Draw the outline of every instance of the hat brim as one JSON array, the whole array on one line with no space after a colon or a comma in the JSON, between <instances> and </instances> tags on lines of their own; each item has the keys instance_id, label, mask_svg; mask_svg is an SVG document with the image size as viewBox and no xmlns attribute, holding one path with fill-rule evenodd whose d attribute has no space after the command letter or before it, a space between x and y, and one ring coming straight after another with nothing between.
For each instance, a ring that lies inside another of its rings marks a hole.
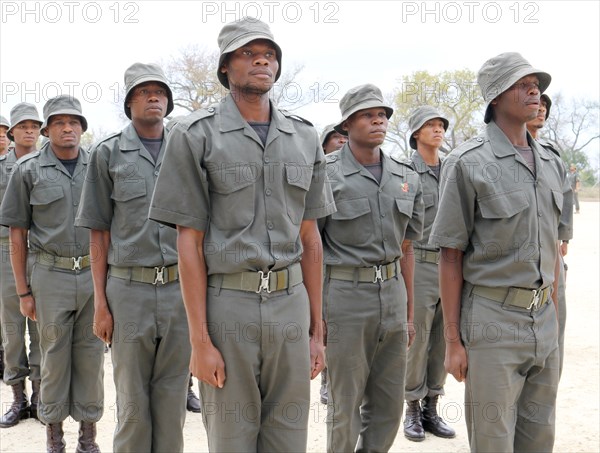
<instances>
[{"instance_id":1,"label":"hat brim","mask_svg":"<svg viewBox=\"0 0 600 453\"><path fill-rule=\"evenodd\" d=\"M6 134L10 141L14 141L14 135L13 137L12 131L17 125L24 121L28 121L29 120L34 121L42 125L42 121L40 121L39 117L36 117L32 115L27 115L22 118L19 118L19 119L13 126L8 129Z\"/></svg>"},{"instance_id":2,"label":"hat brim","mask_svg":"<svg viewBox=\"0 0 600 453\"><path fill-rule=\"evenodd\" d=\"M393 114L394 110L390 107L381 103L381 102L373 100L369 100L364 102L359 103L354 106L349 110L343 116L340 122L333 127L335 131L345 136L348 136L348 133L342 127L344 122L348 120L353 114L361 110L364 110L372 108L382 108L386 111L386 115L389 120Z\"/></svg>"},{"instance_id":3,"label":"hat brim","mask_svg":"<svg viewBox=\"0 0 600 453\"><path fill-rule=\"evenodd\" d=\"M444 117L438 115L440 114L432 114L424 117L417 126L410 134L409 143L412 149L417 150L417 143L415 138L413 137L414 133L418 132L423 126L427 121L438 118L443 122L444 126L444 130L447 131L449 127L449 121Z\"/></svg>"},{"instance_id":4,"label":"hat brim","mask_svg":"<svg viewBox=\"0 0 600 453\"><path fill-rule=\"evenodd\" d=\"M53 116L60 115L70 115L75 116L79 118L82 126L82 132L86 132L88 128L88 124L86 119L79 111L72 109L65 109L56 111L49 115L45 120L41 127L41 134L46 137L48 137L47 129L49 125L49 121Z\"/></svg>"},{"instance_id":5,"label":"hat brim","mask_svg":"<svg viewBox=\"0 0 600 453\"><path fill-rule=\"evenodd\" d=\"M129 101L130 95L135 88L140 85L146 83L151 82L155 82L164 85L167 90L168 94L168 99L167 110L164 116L167 116L173 111L174 107L173 95L167 81L164 79L159 78L155 75L149 75L147 76L143 76L136 80L127 91L124 102L124 110L127 117L131 120L131 109L126 105Z\"/></svg>"},{"instance_id":6,"label":"hat brim","mask_svg":"<svg viewBox=\"0 0 600 453\"><path fill-rule=\"evenodd\" d=\"M270 37L260 32L251 33L245 34L235 39L222 51L218 61L217 72L217 77L219 81L225 88L230 89L227 74L220 71L228 55L236 50L252 41L262 39L266 40L272 43L275 48L277 53L278 69L275 79L276 82L280 78L282 67L282 52L280 46Z\"/></svg>"},{"instance_id":7,"label":"hat brim","mask_svg":"<svg viewBox=\"0 0 600 453\"><path fill-rule=\"evenodd\" d=\"M543 93L547 89L551 82L551 75L545 72L531 67L527 67L517 71L509 77L504 80L502 86L498 87L498 92L495 97L488 102L484 116L484 121L487 125L491 120L493 115L493 109L491 106L491 102L515 84L520 79L529 75L534 75L538 77L540 93Z\"/></svg>"}]
</instances>

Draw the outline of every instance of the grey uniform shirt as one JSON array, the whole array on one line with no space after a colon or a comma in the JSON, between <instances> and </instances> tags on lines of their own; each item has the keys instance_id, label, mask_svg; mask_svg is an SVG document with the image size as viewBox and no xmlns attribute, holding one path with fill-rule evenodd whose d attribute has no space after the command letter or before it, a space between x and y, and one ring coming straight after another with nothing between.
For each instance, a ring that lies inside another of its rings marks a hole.
<instances>
[{"instance_id":1,"label":"grey uniform shirt","mask_svg":"<svg viewBox=\"0 0 600 453\"><path fill-rule=\"evenodd\" d=\"M424 216L421 183L418 176L410 166L409 161L381 153L382 165L382 178L380 184L366 168L357 161L346 143L342 149L327 155L327 171L337 208L337 212L327 217L322 227L324 264L329 265L360 266L372 266L392 262L402 256L401 245L403 240L418 240L422 238Z\"/></svg>"},{"instance_id":2,"label":"grey uniform shirt","mask_svg":"<svg viewBox=\"0 0 600 453\"><path fill-rule=\"evenodd\" d=\"M424 210L424 221L423 236L421 240L417 241L413 244L414 248L437 251L440 249L428 243L435 218L438 210L439 200L439 182L437 177L433 170L431 170L416 150L411 156L411 166L419 175L422 185ZM440 164L442 161L441 155L439 156Z\"/></svg>"},{"instance_id":3,"label":"grey uniform shirt","mask_svg":"<svg viewBox=\"0 0 600 453\"><path fill-rule=\"evenodd\" d=\"M218 106L200 110L183 119L171 130L165 158L156 187L150 211L150 218L171 225L181 225L205 232L204 253L209 274L282 269L300 260L302 249L299 233L302 220L317 219L335 211L331 190L327 183L325 158L315 129L301 119L282 112L271 103L271 121L266 143L264 146L256 133L241 115L232 97L228 95Z\"/></svg>"},{"instance_id":4,"label":"grey uniform shirt","mask_svg":"<svg viewBox=\"0 0 600 453\"><path fill-rule=\"evenodd\" d=\"M552 284L557 250L557 241L563 227L559 225L564 196L569 196L570 189L563 165L555 155L541 146L528 134L528 141L534 153L536 169L536 177L532 174L525 161L493 120L487 126L482 135L463 144L451 152L444 161L440 189L441 196L439 209L430 238L431 244L463 251L463 279L472 284L493 287L516 287L534 289Z\"/></svg>"},{"instance_id":5,"label":"grey uniform shirt","mask_svg":"<svg viewBox=\"0 0 600 453\"><path fill-rule=\"evenodd\" d=\"M75 226L75 215L80 201L81 191L86 174L88 162L88 152L80 148L76 167L72 176L60 162L47 142L39 151L28 154L19 159L11 177L0 209L0 217L3 225L21 228L29 230L29 245L32 252L43 251L56 256L73 257L83 256L89 254L89 231Z\"/></svg>"},{"instance_id":6,"label":"grey uniform shirt","mask_svg":"<svg viewBox=\"0 0 600 453\"><path fill-rule=\"evenodd\" d=\"M141 142L134 127L131 123L120 132L109 136L95 144L91 152L88 174L83 189L81 203L76 220L76 225L97 230L110 230L111 239L107 264L121 266L140 266L149 267L177 264L176 231L147 218L152 194L159 172L165 152L164 140L156 163L151 155ZM179 182L174 180L169 189L179 194Z\"/></svg>"},{"instance_id":7,"label":"grey uniform shirt","mask_svg":"<svg viewBox=\"0 0 600 453\"><path fill-rule=\"evenodd\" d=\"M17 160L16 155L14 149L10 149L6 154L0 156L0 204L4 197L9 180ZM0 239L6 241L8 240L9 236L9 229L2 225L0 228Z\"/></svg>"}]
</instances>

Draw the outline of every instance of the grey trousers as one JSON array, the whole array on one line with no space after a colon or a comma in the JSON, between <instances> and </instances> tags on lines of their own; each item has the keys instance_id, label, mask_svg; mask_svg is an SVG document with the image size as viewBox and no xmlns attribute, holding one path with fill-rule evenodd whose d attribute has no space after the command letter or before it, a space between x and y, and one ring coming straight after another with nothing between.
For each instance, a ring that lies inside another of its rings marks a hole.
<instances>
[{"instance_id":1,"label":"grey trousers","mask_svg":"<svg viewBox=\"0 0 600 453\"><path fill-rule=\"evenodd\" d=\"M443 319L441 302L439 296L438 269L437 264L420 261L415 261L414 290L414 325L416 334L415 339L408 351L407 358L405 392L405 400L410 401L420 400L427 396L443 395L445 382L447 375L444 365L445 353L445 344L443 332Z\"/></svg>"},{"instance_id":2,"label":"grey trousers","mask_svg":"<svg viewBox=\"0 0 600 453\"><path fill-rule=\"evenodd\" d=\"M28 377L32 381L41 379L40 370L41 356L37 323L23 316L20 311L20 301L17 295L15 282L10 261L9 244L2 241L1 246L0 279L0 330L2 334L1 341L4 347L4 359L5 363L4 382L8 385L12 385ZM26 328L29 334L29 354L26 348Z\"/></svg>"},{"instance_id":3,"label":"grey trousers","mask_svg":"<svg viewBox=\"0 0 600 453\"><path fill-rule=\"evenodd\" d=\"M564 267L564 261L561 257L561 264L560 268L558 288L559 332L558 340L559 352L559 378L562 374L564 360L565 342L565 333L567 314L566 291L566 275L567 273Z\"/></svg>"},{"instance_id":4,"label":"grey trousers","mask_svg":"<svg viewBox=\"0 0 600 453\"><path fill-rule=\"evenodd\" d=\"M327 421L327 452L385 452L391 448L400 424L403 408L407 350L406 309L406 290L401 275L381 283L356 283L326 278L324 286L324 299L328 329L327 357L329 394Z\"/></svg>"},{"instance_id":5,"label":"grey trousers","mask_svg":"<svg viewBox=\"0 0 600 453\"><path fill-rule=\"evenodd\" d=\"M136 282L109 276L106 289L107 298L113 317L114 326L111 350L113 365L114 380L117 396L117 424L114 435L113 448L114 452L179 452L183 450L183 429L186 413L186 400L189 377L190 348L187 318L178 282L155 285Z\"/></svg>"},{"instance_id":6,"label":"grey trousers","mask_svg":"<svg viewBox=\"0 0 600 453\"><path fill-rule=\"evenodd\" d=\"M39 412L40 420L46 423L58 423L70 416L77 421L97 422L102 416L104 395L103 384L103 343L93 334L93 288L90 268L85 269L79 272L55 270L36 262L31 275L31 287L36 303L41 355L41 382Z\"/></svg>"},{"instance_id":7,"label":"grey trousers","mask_svg":"<svg viewBox=\"0 0 600 453\"><path fill-rule=\"evenodd\" d=\"M302 283L288 290L257 293L208 287L207 311L211 340L222 355L225 362L226 381L224 387L220 389L201 383L200 390L203 407L202 414L207 433L209 450L215 452L306 452L310 396L309 306L306 290Z\"/></svg>"},{"instance_id":8,"label":"grey trousers","mask_svg":"<svg viewBox=\"0 0 600 453\"><path fill-rule=\"evenodd\" d=\"M465 391L465 411L471 452L551 452L554 445L556 396L559 378L558 327L554 305L550 302L537 311L533 311L509 306L472 294L471 285L464 283L461 312L461 337L466 348L468 359L468 367Z\"/></svg>"}]
</instances>

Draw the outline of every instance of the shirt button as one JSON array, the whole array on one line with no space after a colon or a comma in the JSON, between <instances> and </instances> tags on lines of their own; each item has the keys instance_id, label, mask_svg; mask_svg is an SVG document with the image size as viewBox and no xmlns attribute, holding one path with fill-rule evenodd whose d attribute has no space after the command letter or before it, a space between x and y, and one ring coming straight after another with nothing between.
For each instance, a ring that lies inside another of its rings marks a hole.
<instances>
[{"instance_id":1,"label":"shirt button","mask_svg":"<svg viewBox=\"0 0 600 453\"><path fill-rule=\"evenodd\" d=\"M272 192L271 189L267 188L265 191L265 194L268 196L270 196Z\"/></svg>"},{"instance_id":2,"label":"shirt button","mask_svg":"<svg viewBox=\"0 0 600 453\"><path fill-rule=\"evenodd\" d=\"M384 214L383 212L381 215L382 218L386 216L385 212Z\"/></svg>"},{"instance_id":3,"label":"shirt button","mask_svg":"<svg viewBox=\"0 0 600 453\"><path fill-rule=\"evenodd\" d=\"M160 171L155 171L154 174L156 176L158 176L159 172Z\"/></svg>"},{"instance_id":4,"label":"shirt button","mask_svg":"<svg viewBox=\"0 0 600 453\"><path fill-rule=\"evenodd\" d=\"M542 217L542 214L539 210L538 213L538 217Z\"/></svg>"},{"instance_id":5,"label":"shirt button","mask_svg":"<svg viewBox=\"0 0 600 453\"><path fill-rule=\"evenodd\" d=\"M270 230L271 230L275 227L274 226L272 222L268 222L267 224L267 228Z\"/></svg>"},{"instance_id":6,"label":"shirt button","mask_svg":"<svg viewBox=\"0 0 600 453\"><path fill-rule=\"evenodd\" d=\"M164 228L164 225L163 224L159 224L159 228Z\"/></svg>"},{"instance_id":7,"label":"shirt button","mask_svg":"<svg viewBox=\"0 0 600 453\"><path fill-rule=\"evenodd\" d=\"M76 199L73 204L75 206L79 205L78 204L78 202Z\"/></svg>"},{"instance_id":8,"label":"shirt button","mask_svg":"<svg viewBox=\"0 0 600 453\"><path fill-rule=\"evenodd\" d=\"M162 253L166 254L167 253L167 249L166 248L162 248Z\"/></svg>"},{"instance_id":9,"label":"shirt button","mask_svg":"<svg viewBox=\"0 0 600 453\"><path fill-rule=\"evenodd\" d=\"M267 157L264 158L264 163L267 163L267 165L270 161L271 160Z\"/></svg>"},{"instance_id":10,"label":"shirt button","mask_svg":"<svg viewBox=\"0 0 600 453\"><path fill-rule=\"evenodd\" d=\"M379 188L378 191L380 194L382 192L382 188Z\"/></svg>"}]
</instances>

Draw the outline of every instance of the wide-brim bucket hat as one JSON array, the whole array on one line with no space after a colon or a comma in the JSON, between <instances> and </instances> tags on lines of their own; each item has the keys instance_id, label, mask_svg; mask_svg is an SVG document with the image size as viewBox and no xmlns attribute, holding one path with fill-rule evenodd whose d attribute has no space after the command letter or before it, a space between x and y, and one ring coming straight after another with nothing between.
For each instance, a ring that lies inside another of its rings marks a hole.
<instances>
[{"instance_id":1,"label":"wide-brim bucket hat","mask_svg":"<svg viewBox=\"0 0 600 453\"><path fill-rule=\"evenodd\" d=\"M358 111L373 108L382 108L386 111L386 115L388 119L392 116L394 110L384 102L383 96L381 90L373 84L363 84L350 89L342 98L339 104L342 118L334 127L335 131L343 135L348 136L347 132L342 127L343 123L353 114Z\"/></svg>"},{"instance_id":2,"label":"wide-brim bucket hat","mask_svg":"<svg viewBox=\"0 0 600 453\"><path fill-rule=\"evenodd\" d=\"M412 149L417 149L417 145L416 140L413 136L426 122L432 119L438 118L443 122L445 131L447 131L449 126L449 121L439 110L432 106L425 105L417 107L411 114L409 117L409 124L410 134L409 143Z\"/></svg>"},{"instance_id":3,"label":"wide-brim bucket hat","mask_svg":"<svg viewBox=\"0 0 600 453\"><path fill-rule=\"evenodd\" d=\"M164 116L168 116L173 111L174 107L173 95L168 83L168 81L161 67L156 64L150 63L134 63L125 72L124 78L126 93L124 104L124 110L127 117L131 120L131 111L127 104L129 101L130 95L135 88L143 83L152 82L156 82L165 86L168 94L168 99L167 110Z\"/></svg>"},{"instance_id":4,"label":"wide-brim bucket hat","mask_svg":"<svg viewBox=\"0 0 600 453\"><path fill-rule=\"evenodd\" d=\"M80 101L75 97L67 95L59 95L59 96L49 99L46 103L43 108L44 121L41 127L41 131L42 135L47 137L48 135L47 129L49 124L49 120L52 116L61 115L71 115L79 117L83 132L87 131L88 125L87 120L83 115Z\"/></svg>"},{"instance_id":5,"label":"wide-brim bucket hat","mask_svg":"<svg viewBox=\"0 0 600 453\"><path fill-rule=\"evenodd\" d=\"M24 102L16 105L12 108L10 114L11 122L8 126L7 134L6 134L10 141L14 141L14 137L11 131L20 123L29 120L37 122L41 125L43 121L40 119L38 111L35 105L28 103Z\"/></svg>"}]
</instances>

